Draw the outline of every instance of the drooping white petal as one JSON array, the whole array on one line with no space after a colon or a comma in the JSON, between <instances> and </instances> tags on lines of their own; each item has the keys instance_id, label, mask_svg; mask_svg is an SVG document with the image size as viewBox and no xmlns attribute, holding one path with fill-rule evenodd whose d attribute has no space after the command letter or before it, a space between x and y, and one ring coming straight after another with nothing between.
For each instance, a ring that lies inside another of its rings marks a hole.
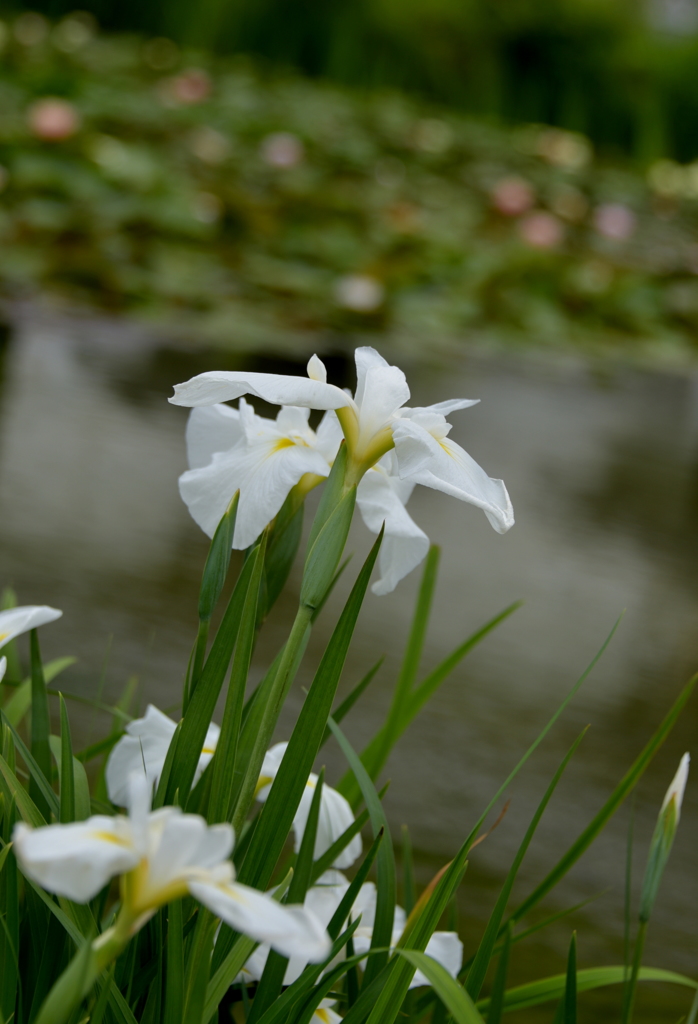
<instances>
[{"instance_id":1,"label":"drooping white petal","mask_svg":"<svg viewBox=\"0 0 698 1024\"><path fill-rule=\"evenodd\" d=\"M230 450L243 437L239 411L224 404L194 408L189 416L186 432L187 458L190 469L200 468L208 464L215 453Z\"/></svg>"},{"instance_id":2,"label":"drooping white petal","mask_svg":"<svg viewBox=\"0 0 698 1024\"><path fill-rule=\"evenodd\" d=\"M260 772L260 775L256 799L264 803L270 791L271 785L279 769L288 745L288 742L281 742L272 746L265 754Z\"/></svg>"},{"instance_id":3,"label":"drooping white petal","mask_svg":"<svg viewBox=\"0 0 698 1024\"><path fill-rule=\"evenodd\" d=\"M481 399L451 399L424 407L413 407L408 413L414 413L431 412L445 417L456 411L471 407L479 403ZM406 414L409 410L403 410L402 415Z\"/></svg>"},{"instance_id":4,"label":"drooping white petal","mask_svg":"<svg viewBox=\"0 0 698 1024\"><path fill-rule=\"evenodd\" d=\"M0 683L3 680L6 673L7 667L7 659L3 656L0 660Z\"/></svg>"},{"instance_id":5,"label":"drooping white petal","mask_svg":"<svg viewBox=\"0 0 698 1024\"><path fill-rule=\"evenodd\" d=\"M338 791L327 785L323 784L313 858L317 861L354 822L354 815L348 802ZM307 783L293 822L295 837L294 848L298 853L303 838L317 782L317 776L312 773ZM362 853L362 838L358 833L333 862L333 867L340 869L350 867Z\"/></svg>"},{"instance_id":6,"label":"drooping white petal","mask_svg":"<svg viewBox=\"0 0 698 1024\"><path fill-rule=\"evenodd\" d=\"M446 493L482 509L496 532L505 533L514 523L513 508L503 481L489 478L483 469L458 445L447 437L438 440L414 419L400 419L394 427L393 433L400 474L405 479Z\"/></svg>"},{"instance_id":7,"label":"drooping white petal","mask_svg":"<svg viewBox=\"0 0 698 1024\"><path fill-rule=\"evenodd\" d=\"M46 606L19 606L0 612L0 648L22 633L56 620L62 616L62 611Z\"/></svg>"},{"instance_id":8,"label":"drooping white petal","mask_svg":"<svg viewBox=\"0 0 698 1024\"><path fill-rule=\"evenodd\" d=\"M433 933L426 947L425 952L444 967L452 977L456 978L462 966L463 960L463 945L456 932L437 932ZM431 984L422 972L417 970L410 984L410 989Z\"/></svg>"},{"instance_id":9,"label":"drooping white petal","mask_svg":"<svg viewBox=\"0 0 698 1024\"><path fill-rule=\"evenodd\" d=\"M385 522L385 532L379 555L380 579L372 585L372 591L379 595L391 592L400 580L415 568L425 557L429 548L429 539L406 512L405 503L414 485L390 473L386 467L392 467L393 453L391 452L363 476L357 491L357 503L365 524L372 532L377 534Z\"/></svg>"},{"instance_id":10,"label":"drooping white petal","mask_svg":"<svg viewBox=\"0 0 698 1024\"><path fill-rule=\"evenodd\" d=\"M342 390L333 385L306 377L242 371L209 371L198 375L183 383L175 385L174 394L169 400L172 404L187 406L202 406L225 402L250 394L272 404L300 406L321 410L334 409L349 405L351 401Z\"/></svg>"},{"instance_id":11,"label":"drooping white petal","mask_svg":"<svg viewBox=\"0 0 698 1024\"><path fill-rule=\"evenodd\" d=\"M22 823L16 825L13 834L14 851L21 871L24 875L50 892L81 903L89 902L114 876L133 869L139 862L139 853L134 847L126 820L120 817L94 816L86 821L62 825L53 825L32 829Z\"/></svg>"},{"instance_id":12,"label":"drooping white petal","mask_svg":"<svg viewBox=\"0 0 698 1024\"><path fill-rule=\"evenodd\" d=\"M336 414L333 410L329 410L324 415L316 431L316 447L331 466L336 456L343 437L342 429Z\"/></svg>"},{"instance_id":13,"label":"drooping white petal","mask_svg":"<svg viewBox=\"0 0 698 1024\"><path fill-rule=\"evenodd\" d=\"M291 489L307 472L326 477L330 471L327 462L317 450L288 441L277 432L274 436L261 436L252 441L241 442L229 452L215 454L207 466L186 472L179 478L180 493L192 516L207 535L212 536L235 491L240 490L233 545L237 549L244 549L254 542L266 526L277 514Z\"/></svg>"},{"instance_id":14,"label":"drooping white petal","mask_svg":"<svg viewBox=\"0 0 698 1024\"><path fill-rule=\"evenodd\" d=\"M328 925L349 887L349 882L340 872L332 869L323 874L307 892L303 905L324 927ZM270 946L265 943L257 947L246 963L242 973L236 979L236 983L247 983L260 980L268 957ZM307 966L308 960L306 956L295 955L290 957L284 976L283 983L286 986L293 984Z\"/></svg>"},{"instance_id":15,"label":"drooping white petal","mask_svg":"<svg viewBox=\"0 0 698 1024\"><path fill-rule=\"evenodd\" d=\"M686 751L681 759L676 773L666 793L660 812L660 816L672 799L675 801L676 813L676 824L678 824L685 790L687 782L690 763L690 755Z\"/></svg>"},{"instance_id":16,"label":"drooping white petal","mask_svg":"<svg viewBox=\"0 0 698 1024\"><path fill-rule=\"evenodd\" d=\"M330 952L331 944L325 929L313 914L300 905L282 905L263 893L238 883L218 884L202 881L190 881L189 886L190 893L231 927L260 942L264 942L284 956L299 955L314 963L322 961Z\"/></svg>"}]
</instances>

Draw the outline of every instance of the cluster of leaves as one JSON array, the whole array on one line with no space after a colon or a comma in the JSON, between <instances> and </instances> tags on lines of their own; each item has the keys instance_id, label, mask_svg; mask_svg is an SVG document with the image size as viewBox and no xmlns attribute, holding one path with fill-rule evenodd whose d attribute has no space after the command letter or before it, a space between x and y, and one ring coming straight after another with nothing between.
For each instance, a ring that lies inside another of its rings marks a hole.
<instances>
[{"instance_id":1,"label":"cluster of leaves","mask_svg":"<svg viewBox=\"0 0 698 1024\"><path fill-rule=\"evenodd\" d=\"M180 51L170 40L103 35L75 15L52 27L38 15L25 15L1 33L0 65L0 288L9 297L41 291L157 319L173 331L233 348L316 349L362 335L402 349L452 348L472 340L522 340L551 345L581 344L602 349L615 342L635 351L690 352L698 318L698 207L691 188L675 189L660 166L649 182L635 173L598 162L584 137L538 126L508 132L389 93L358 94L323 83L276 73L242 58L220 60Z\"/></svg>"},{"instance_id":2,"label":"cluster of leaves","mask_svg":"<svg viewBox=\"0 0 698 1024\"><path fill-rule=\"evenodd\" d=\"M298 611L288 639L257 688L245 697L252 648L266 613L287 575L299 542L299 514L281 514L248 553L211 644L208 629L228 572L236 509L234 498L214 537L204 571L199 603L199 627L185 686L182 719L172 742L154 800L156 806L175 803L212 821L232 820L239 837L234 854L239 880L262 890L278 883L296 903L363 826L371 826L372 843L329 927L334 948L324 964L309 965L292 985L282 989L287 960L273 954L256 989L230 986L254 948L254 942L224 926L217 933L215 918L190 899L159 910L82 998L91 939L112 922L116 904L108 887L88 906L51 896L20 874L11 844L13 824L20 819L32 825L85 819L90 810L113 814L100 780L91 799L84 765L104 755L120 736L126 712L120 707L110 736L74 756L65 702L59 694L60 735L51 735L48 682L67 664L42 665L36 633L31 634L31 675L23 681L16 650L10 646L8 679L1 711L0 800L0 1012L3 1021L60 1024L67 1020L132 1024L204 1024L227 1016L232 991L248 1024L309 1024L324 997L335 998L347 1024L392 1024L395 1020L499 1024L502 1013L557 1001L559 1021L576 1021L577 992L628 980L628 966L577 970L573 940L567 973L507 988L508 963L513 946L561 914L519 932L516 928L570 870L635 786L675 722L693 687L690 683L599 812L545 878L513 912L506 913L518 869L562 774L583 737L577 738L553 778L526 833L479 942L456 980L423 951L455 896L485 819L567 706L597 660L597 656L469 830L457 854L417 899L408 845L402 850L408 923L396 949L390 950L398 881L392 842L376 781L396 741L452 668L512 610L506 610L459 646L420 682L419 669L437 572L438 554L434 548L427 561L403 663L386 722L360 756L353 749L339 724L377 673L377 665L333 711L340 675L381 542L380 536L357 577L305 698L280 769L263 808L250 820L249 814L260 765L315 620L343 567L339 563L353 513L353 491L343 489L343 458L337 458L310 533ZM322 784L317 789L300 852L289 859L287 838L309 774L323 744L334 735L350 768L340 786L359 817L324 855L312 860ZM352 954L351 936L359 921L346 925L348 912L363 882L374 868L378 893L373 937L367 963ZM194 773L214 708L222 692L226 695L221 731L214 758L195 786ZM633 980L664 981L696 989L691 979L634 964ZM425 974L432 986L415 996L407 990L416 968ZM490 967L498 964L487 999L481 995Z\"/></svg>"}]
</instances>

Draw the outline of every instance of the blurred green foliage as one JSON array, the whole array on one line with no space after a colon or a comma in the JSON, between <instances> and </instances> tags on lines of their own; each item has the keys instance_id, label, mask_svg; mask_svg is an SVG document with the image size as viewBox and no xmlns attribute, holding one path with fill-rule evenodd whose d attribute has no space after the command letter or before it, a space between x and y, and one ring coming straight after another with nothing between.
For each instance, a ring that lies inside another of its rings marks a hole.
<instances>
[{"instance_id":1,"label":"blurred green foliage","mask_svg":"<svg viewBox=\"0 0 698 1024\"><path fill-rule=\"evenodd\" d=\"M694 0L296 0L202 0L194 5L183 0L141 3L131 0L89 0L84 4L106 28L165 35L186 46L198 46L222 53L244 52L291 65L306 73L325 76L351 86L395 86L469 112L513 123L527 121L547 123L583 132L607 151L623 152L646 161L666 154L687 162L698 154L694 128L698 114L698 10ZM54 18L71 10L71 0L25 1L25 7L37 7Z\"/></svg>"},{"instance_id":2,"label":"blurred green foliage","mask_svg":"<svg viewBox=\"0 0 698 1024\"><path fill-rule=\"evenodd\" d=\"M170 40L104 35L84 16L68 17L53 27L38 15L25 15L5 29L0 78L0 286L5 297L44 293L149 317L189 337L244 348L327 348L358 337L409 350L447 348L478 340L627 347L671 353L692 351L698 317L698 165L652 164L648 179L596 159L585 136L534 125L504 131L389 91L358 93L259 67L248 58L216 59L181 52Z\"/></svg>"}]
</instances>

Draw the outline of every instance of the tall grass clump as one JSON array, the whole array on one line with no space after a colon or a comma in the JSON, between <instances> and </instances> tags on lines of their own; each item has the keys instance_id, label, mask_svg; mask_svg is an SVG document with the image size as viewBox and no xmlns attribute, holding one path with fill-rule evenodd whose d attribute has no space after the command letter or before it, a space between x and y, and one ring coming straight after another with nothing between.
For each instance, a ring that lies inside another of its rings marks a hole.
<instances>
[{"instance_id":1,"label":"tall grass clump","mask_svg":"<svg viewBox=\"0 0 698 1024\"><path fill-rule=\"evenodd\" d=\"M473 633L425 677L419 672L437 574L438 552L404 507L416 483L442 491L481 510L500 534L515 523L509 493L449 437L449 415L474 403L461 398L413 409L405 375L368 347L356 351L357 387L353 395L328 382L325 366L315 355L306 376L210 371L175 387L174 403L192 408L187 428L189 468L180 479L181 497L212 543L202 576L191 658L186 669L178 722L150 704L141 719L115 708L115 725L102 741L75 753L66 702L51 684L71 659L42 663L37 630L62 614L51 607L8 607L0 615L3 683L0 788L0 1021L15 1024L157 1024L208 1024L216 1020L266 1024L434 1022L498 1024L503 1014L548 1003L556 1021L573 1022L584 991L618 984L623 1024L632 1020L639 982L660 981L698 991L695 980L642 964L646 930L678 824L689 764L686 754L662 804L649 853L636 934L628 917L628 963L581 969L572 935L565 973L511 987L507 980L512 947L528 935L518 927L576 863L635 786L680 714L694 685L691 680L601 809L524 901L512 909L510 899L519 868L563 773L583 737L577 738L559 765L526 831L477 945L468 950L445 922L486 819L573 698L610 640L610 636L530 747L463 832L459 850L420 894L416 893L409 840L403 841L404 909L397 902L398 879L393 843L377 783L391 751L424 704L467 653L515 610L514 604ZM337 704L338 685L367 588L385 595L423 561L423 577L387 719L360 753L350 744L341 722L369 687L379 663ZM247 687L251 659L268 614L285 584L301 542L304 499L319 484L324 488L308 537L298 605L289 634L255 689ZM274 744L275 731L317 618L340 575L352 572L354 580L287 742ZM343 555L355 509L377 538L364 564L354 572ZM336 742L348 765L336 789L313 771L324 743ZM246 553L225 608L219 609L234 547ZM258 416L246 395L280 406L276 419ZM15 638L30 634L29 672L23 671ZM309 426L310 408L325 412L317 428Z\"/></svg>"}]
</instances>

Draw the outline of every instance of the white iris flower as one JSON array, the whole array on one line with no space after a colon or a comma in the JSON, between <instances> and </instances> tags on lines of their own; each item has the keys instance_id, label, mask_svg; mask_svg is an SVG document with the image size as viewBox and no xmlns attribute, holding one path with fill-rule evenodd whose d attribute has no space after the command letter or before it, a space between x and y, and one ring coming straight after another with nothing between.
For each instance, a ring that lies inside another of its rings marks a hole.
<instances>
[{"instance_id":1,"label":"white iris flower","mask_svg":"<svg viewBox=\"0 0 698 1024\"><path fill-rule=\"evenodd\" d=\"M302 906L285 906L256 890L235 882L234 864L228 859L234 846L234 831L229 824L209 826L203 818L169 807L150 811L150 789L142 777L133 778L129 817L97 815L77 824L56 824L34 829L22 823L16 824L13 835L14 850L22 874L49 892L82 903L90 901L114 876L121 876L121 909L115 925L96 940L95 949L126 942L162 905L190 894L228 925L287 956L302 951L311 963L322 961L330 950L330 941L323 926L311 912Z\"/></svg>"},{"instance_id":2,"label":"white iris flower","mask_svg":"<svg viewBox=\"0 0 698 1024\"><path fill-rule=\"evenodd\" d=\"M116 805L127 807L130 793L130 780L135 774L145 777L151 790L158 784L165 762L168 750L176 729L176 723L153 705L148 705L144 717L132 721L125 727L126 734L115 745L109 756L106 767L106 782L110 800ZM194 779L195 784L215 753L220 731L216 723L211 723L207 732Z\"/></svg>"},{"instance_id":3,"label":"white iris flower","mask_svg":"<svg viewBox=\"0 0 698 1024\"><path fill-rule=\"evenodd\" d=\"M317 859L324 854L343 833L354 823L355 819L349 803L339 792L323 783L313 858ZM288 743L278 743L265 754L257 787L257 799L261 802L265 802L271 789L271 785L279 769ZM295 842L294 847L298 853L307 823L313 797L319 776L311 772L293 822ZM362 837L357 833L334 861L334 867L349 868L362 853Z\"/></svg>"},{"instance_id":4,"label":"white iris flower","mask_svg":"<svg viewBox=\"0 0 698 1024\"><path fill-rule=\"evenodd\" d=\"M327 382L325 366L316 355L308 362L308 377L238 372L207 372L175 387L172 403L194 407L186 434L191 469L180 478L180 491L194 519L211 536L237 488L241 490L233 546L246 548L275 516L294 486L303 493L327 476L344 432L349 458L346 482L358 484L357 501L365 522L376 534L385 522L385 538L380 557L381 578L372 588L378 594L387 593L426 556L429 540L406 512L405 505L415 484L439 490L482 509L495 530L504 534L514 523L513 508L503 481L491 478L449 435L452 426L445 416L478 403L474 400L456 399L423 408L408 408L410 393L403 370L390 365L370 346L356 349L357 390L354 396ZM284 405L275 422L255 415L242 398L239 412L219 403L253 393L269 402ZM306 409L328 410L316 433L309 428Z\"/></svg>"},{"instance_id":5,"label":"white iris flower","mask_svg":"<svg viewBox=\"0 0 698 1024\"><path fill-rule=\"evenodd\" d=\"M30 630L56 620L62 616L62 611L46 606L19 606L0 612L0 648L7 644L17 636Z\"/></svg>"},{"instance_id":6,"label":"white iris flower","mask_svg":"<svg viewBox=\"0 0 698 1024\"><path fill-rule=\"evenodd\" d=\"M307 892L304 905L326 928L349 888L349 882L339 871L331 870L324 873ZM376 908L376 889L374 883L365 883L361 888L350 914L350 920L355 920L361 915L361 921L353 936L353 944L356 955L368 954L372 938ZM436 931L430 939L425 952L443 966L453 978L457 977L463 963L463 945L456 932ZM248 960L235 982L247 984L261 979L269 952L268 945L260 945ZM289 960L283 982L285 986L292 984L301 974L309 961L299 954ZM396 905L391 945L393 949L398 943L406 925L405 911ZM410 989L431 984L421 972L417 970L410 984Z\"/></svg>"}]
</instances>

